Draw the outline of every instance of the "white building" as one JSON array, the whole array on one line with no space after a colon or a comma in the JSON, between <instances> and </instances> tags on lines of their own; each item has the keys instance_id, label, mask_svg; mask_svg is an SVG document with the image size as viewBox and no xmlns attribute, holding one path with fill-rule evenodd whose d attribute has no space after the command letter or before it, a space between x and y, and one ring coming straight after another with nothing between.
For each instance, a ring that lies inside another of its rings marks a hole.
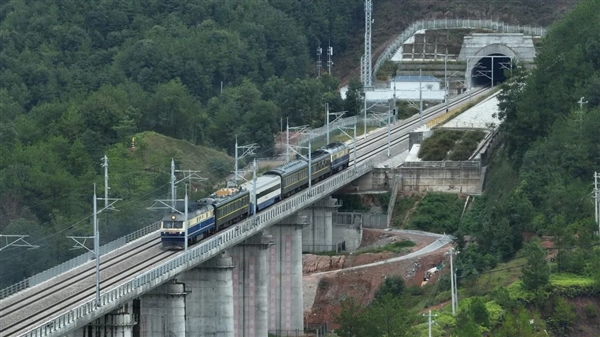
<instances>
[{"instance_id":1,"label":"white building","mask_svg":"<svg viewBox=\"0 0 600 337\"><path fill-rule=\"evenodd\" d=\"M441 80L431 76L398 76L387 83L386 87L377 87L367 91L367 101L386 101L394 98L394 86L397 100L419 100L419 84L422 89L421 93L423 100L432 101L444 101L445 91L446 90L440 89L441 84ZM346 99L346 94L349 87L346 86L340 89L340 94L342 99Z\"/></svg>"},{"instance_id":2,"label":"white building","mask_svg":"<svg viewBox=\"0 0 600 337\"><path fill-rule=\"evenodd\" d=\"M390 81L386 88L376 88L366 92L367 97L367 101L386 101L393 98L395 93L398 100L419 100L420 94L423 100L434 101L444 101L445 90L439 88L442 81L432 76L397 76Z\"/></svg>"}]
</instances>

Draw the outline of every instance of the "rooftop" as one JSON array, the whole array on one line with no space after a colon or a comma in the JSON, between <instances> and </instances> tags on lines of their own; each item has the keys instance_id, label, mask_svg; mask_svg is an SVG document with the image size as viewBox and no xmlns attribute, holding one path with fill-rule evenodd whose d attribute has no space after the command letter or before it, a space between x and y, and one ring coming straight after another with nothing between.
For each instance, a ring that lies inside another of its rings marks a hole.
<instances>
[{"instance_id":1,"label":"rooftop","mask_svg":"<svg viewBox=\"0 0 600 337\"><path fill-rule=\"evenodd\" d=\"M397 82L420 82L418 81L425 82L440 82L440 80L433 76L428 75L426 76L396 76L396 77L392 79L392 81Z\"/></svg>"}]
</instances>

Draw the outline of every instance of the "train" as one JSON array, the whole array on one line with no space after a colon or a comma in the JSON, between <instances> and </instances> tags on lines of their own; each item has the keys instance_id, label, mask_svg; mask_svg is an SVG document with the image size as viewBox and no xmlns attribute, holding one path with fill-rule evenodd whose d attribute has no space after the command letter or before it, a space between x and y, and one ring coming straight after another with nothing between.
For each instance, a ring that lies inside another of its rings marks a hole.
<instances>
[{"instance_id":1,"label":"train","mask_svg":"<svg viewBox=\"0 0 600 337\"><path fill-rule=\"evenodd\" d=\"M316 183L347 168L350 160L350 153L349 148L345 143L335 142L326 145L311 153L311 163L301 158L286 163L264 173L256 179L256 199L254 195L254 181L249 181L237 187L219 189L207 197L188 203L188 245L193 244L218 232L254 214L254 200L256 200L256 212L259 212L307 188L309 180L309 163L311 167L311 184ZM161 221L161 241L164 249L182 249L185 245L185 205L181 202L177 202L174 207L178 212L173 211L165 215Z\"/></svg>"}]
</instances>

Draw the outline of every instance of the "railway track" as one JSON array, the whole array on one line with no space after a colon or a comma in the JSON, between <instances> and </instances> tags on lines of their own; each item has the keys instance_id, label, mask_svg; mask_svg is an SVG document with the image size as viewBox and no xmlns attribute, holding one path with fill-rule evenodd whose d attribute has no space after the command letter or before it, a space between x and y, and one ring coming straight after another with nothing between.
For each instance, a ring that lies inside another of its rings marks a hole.
<instances>
[{"instance_id":1,"label":"railway track","mask_svg":"<svg viewBox=\"0 0 600 337\"><path fill-rule=\"evenodd\" d=\"M17 335L31 327L48 320L79 303L88 301L95 296L95 263L93 261L43 283L43 287L34 287L0 301L0 336L10 336ZM165 251L160 248L160 242L157 235L149 235L139 240L133 247L127 246L103 256L101 261L100 284L102 290L107 290L129 279L133 278L136 274L162 263L165 259L182 252L174 251Z\"/></svg>"},{"instance_id":2,"label":"railway track","mask_svg":"<svg viewBox=\"0 0 600 337\"><path fill-rule=\"evenodd\" d=\"M90 262L45 282L38 286L30 288L0 301L0 336L10 336L19 335L30 328L41 324L77 305L93 299L95 295L95 263ZM170 258L183 252L179 251L165 251L161 249L157 234L149 235L103 256L101 262L100 284L102 291L110 289L133 277L137 274L150 269ZM387 128L382 129L372 133L365 139L357 143L357 163L365 161L386 151L387 141ZM408 133L421 123L419 116L415 115L390 127L390 146L397 146L408 139ZM488 88L482 88L474 91L469 96L462 96L449 103L450 108L466 103L472 97L476 97L485 93ZM423 121L425 122L445 113L445 106L437 106L423 111Z\"/></svg>"},{"instance_id":3,"label":"railway track","mask_svg":"<svg viewBox=\"0 0 600 337\"><path fill-rule=\"evenodd\" d=\"M367 139L357 144L357 164L381 154L387 148L387 128L382 128L370 135L367 135ZM420 123L420 118L417 113L409 118L402 121L391 126L390 135L390 147L396 146L408 140L408 133L418 127ZM457 107L475 98L488 93L490 89L486 86L473 91L468 95L463 95L448 103L450 108ZM423 112L423 124L445 113L446 105L438 105L428 109Z\"/></svg>"}]
</instances>

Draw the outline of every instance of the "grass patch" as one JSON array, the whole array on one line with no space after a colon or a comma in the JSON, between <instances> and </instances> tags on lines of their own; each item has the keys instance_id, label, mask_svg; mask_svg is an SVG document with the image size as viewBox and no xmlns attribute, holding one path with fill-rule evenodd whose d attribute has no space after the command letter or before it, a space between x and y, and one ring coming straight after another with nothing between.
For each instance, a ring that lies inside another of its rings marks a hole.
<instances>
[{"instance_id":1,"label":"grass patch","mask_svg":"<svg viewBox=\"0 0 600 337\"><path fill-rule=\"evenodd\" d=\"M414 208L416 203L424 197L421 195L411 195L413 196L401 197L397 198L394 207L394 216L390 224L394 227L403 227L407 225L408 221L407 217L410 211Z\"/></svg>"},{"instance_id":2,"label":"grass patch","mask_svg":"<svg viewBox=\"0 0 600 337\"><path fill-rule=\"evenodd\" d=\"M520 278L522 265L526 262L526 258L518 258L505 263L499 264L497 267L480 275L477 279L472 287L483 293L488 293L497 287L507 287L515 283Z\"/></svg>"},{"instance_id":3,"label":"grass patch","mask_svg":"<svg viewBox=\"0 0 600 337\"><path fill-rule=\"evenodd\" d=\"M485 137L485 133L479 130L471 131L445 130L436 130L432 136L424 140L421 145L418 156L424 161L437 161L450 160L457 161L468 160L476 149L480 141Z\"/></svg>"},{"instance_id":4,"label":"grass patch","mask_svg":"<svg viewBox=\"0 0 600 337\"><path fill-rule=\"evenodd\" d=\"M375 253L380 253L386 251L397 253L403 253L406 248L412 247L416 245L416 243L412 241L408 240L402 240L394 243L386 244L385 246L357 251L356 254Z\"/></svg>"},{"instance_id":5,"label":"grass patch","mask_svg":"<svg viewBox=\"0 0 600 337\"><path fill-rule=\"evenodd\" d=\"M578 275L565 273L559 274L550 274L550 284L554 286L563 287L579 287L592 286L596 282L591 278Z\"/></svg>"}]
</instances>

